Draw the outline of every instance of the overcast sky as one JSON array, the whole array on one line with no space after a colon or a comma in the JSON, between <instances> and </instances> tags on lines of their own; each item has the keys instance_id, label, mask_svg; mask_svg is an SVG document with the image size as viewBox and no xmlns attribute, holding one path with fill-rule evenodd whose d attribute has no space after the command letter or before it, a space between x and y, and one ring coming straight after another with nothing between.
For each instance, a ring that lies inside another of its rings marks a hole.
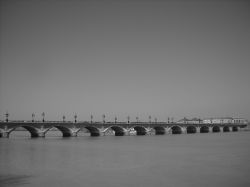
<instances>
[{"instance_id":1,"label":"overcast sky","mask_svg":"<svg viewBox=\"0 0 250 187\"><path fill-rule=\"evenodd\" d=\"M62 116L66 115L66 120L73 120L73 116L76 112L79 120L90 120L90 114L94 114L94 120L101 120L101 115L106 114L108 120L114 120L115 114L122 122L129 115L133 121L137 115L142 120L148 121L148 116L157 117L159 121L166 121L168 117L173 117L177 120L183 117L224 117L228 116L250 118L250 1L233 0L225 1L197 1L121 0L108 1L52 0L1 0L0 22L0 112L3 121L6 110L10 113L10 119L30 120L33 111L36 115L36 119L41 119L41 113L45 112L47 120L62 120Z\"/></svg>"}]
</instances>

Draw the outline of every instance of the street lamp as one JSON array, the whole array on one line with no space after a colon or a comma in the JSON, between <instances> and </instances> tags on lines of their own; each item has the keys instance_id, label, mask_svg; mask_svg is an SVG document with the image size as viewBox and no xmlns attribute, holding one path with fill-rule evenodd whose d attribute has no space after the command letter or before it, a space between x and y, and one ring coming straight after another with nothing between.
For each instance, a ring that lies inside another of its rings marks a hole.
<instances>
[{"instance_id":1,"label":"street lamp","mask_svg":"<svg viewBox=\"0 0 250 187\"><path fill-rule=\"evenodd\" d=\"M75 123L77 122L77 114L74 115Z\"/></svg>"},{"instance_id":2,"label":"street lamp","mask_svg":"<svg viewBox=\"0 0 250 187\"><path fill-rule=\"evenodd\" d=\"M32 122L34 122L35 115L36 114L32 113Z\"/></svg>"},{"instance_id":3,"label":"street lamp","mask_svg":"<svg viewBox=\"0 0 250 187\"><path fill-rule=\"evenodd\" d=\"M105 115L103 113L102 117L103 119L103 123L105 123Z\"/></svg>"},{"instance_id":4,"label":"street lamp","mask_svg":"<svg viewBox=\"0 0 250 187\"><path fill-rule=\"evenodd\" d=\"M44 120L45 116L45 113L43 111L42 116L42 122L45 122L45 118Z\"/></svg>"},{"instance_id":5,"label":"street lamp","mask_svg":"<svg viewBox=\"0 0 250 187\"><path fill-rule=\"evenodd\" d=\"M129 125L130 122L130 116L127 116L127 121Z\"/></svg>"},{"instance_id":6,"label":"street lamp","mask_svg":"<svg viewBox=\"0 0 250 187\"><path fill-rule=\"evenodd\" d=\"M93 123L93 117L92 113L90 117L91 119L91 123Z\"/></svg>"},{"instance_id":7,"label":"street lamp","mask_svg":"<svg viewBox=\"0 0 250 187\"><path fill-rule=\"evenodd\" d=\"M6 122L8 122L8 120L9 114L7 110L5 115L6 117Z\"/></svg>"},{"instance_id":8,"label":"street lamp","mask_svg":"<svg viewBox=\"0 0 250 187\"><path fill-rule=\"evenodd\" d=\"M139 117L136 117L137 124L139 121Z\"/></svg>"}]
</instances>

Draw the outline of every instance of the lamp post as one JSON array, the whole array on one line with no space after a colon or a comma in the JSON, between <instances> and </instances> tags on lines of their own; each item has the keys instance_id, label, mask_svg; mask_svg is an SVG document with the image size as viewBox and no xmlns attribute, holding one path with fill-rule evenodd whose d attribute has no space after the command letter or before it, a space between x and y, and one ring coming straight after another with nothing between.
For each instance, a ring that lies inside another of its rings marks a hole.
<instances>
[{"instance_id":1,"label":"lamp post","mask_svg":"<svg viewBox=\"0 0 250 187\"><path fill-rule=\"evenodd\" d=\"M93 123L93 117L92 113L90 117L91 119L91 123Z\"/></svg>"},{"instance_id":2,"label":"lamp post","mask_svg":"<svg viewBox=\"0 0 250 187\"><path fill-rule=\"evenodd\" d=\"M157 123L157 118L155 118L155 123Z\"/></svg>"},{"instance_id":3,"label":"lamp post","mask_svg":"<svg viewBox=\"0 0 250 187\"><path fill-rule=\"evenodd\" d=\"M9 114L7 110L5 115L6 117L6 122L10 121L8 120Z\"/></svg>"},{"instance_id":4,"label":"lamp post","mask_svg":"<svg viewBox=\"0 0 250 187\"><path fill-rule=\"evenodd\" d=\"M105 119L105 114L102 115L103 120L102 129L104 129ZM105 131L104 134L105 136Z\"/></svg>"},{"instance_id":5,"label":"lamp post","mask_svg":"<svg viewBox=\"0 0 250 187\"><path fill-rule=\"evenodd\" d=\"M32 122L34 122L35 115L36 114L32 113Z\"/></svg>"},{"instance_id":6,"label":"lamp post","mask_svg":"<svg viewBox=\"0 0 250 187\"><path fill-rule=\"evenodd\" d=\"M77 114L74 115L75 123L77 122Z\"/></svg>"},{"instance_id":7,"label":"lamp post","mask_svg":"<svg viewBox=\"0 0 250 187\"><path fill-rule=\"evenodd\" d=\"M139 117L136 117L137 124L139 121Z\"/></svg>"},{"instance_id":8,"label":"lamp post","mask_svg":"<svg viewBox=\"0 0 250 187\"><path fill-rule=\"evenodd\" d=\"M104 124L105 122L105 114L102 115L103 121Z\"/></svg>"},{"instance_id":9,"label":"lamp post","mask_svg":"<svg viewBox=\"0 0 250 187\"><path fill-rule=\"evenodd\" d=\"M187 122L187 118L185 117L183 119L185 125Z\"/></svg>"},{"instance_id":10,"label":"lamp post","mask_svg":"<svg viewBox=\"0 0 250 187\"><path fill-rule=\"evenodd\" d=\"M45 113L43 111L42 116L42 122L45 122Z\"/></svg>"}]
</instances>

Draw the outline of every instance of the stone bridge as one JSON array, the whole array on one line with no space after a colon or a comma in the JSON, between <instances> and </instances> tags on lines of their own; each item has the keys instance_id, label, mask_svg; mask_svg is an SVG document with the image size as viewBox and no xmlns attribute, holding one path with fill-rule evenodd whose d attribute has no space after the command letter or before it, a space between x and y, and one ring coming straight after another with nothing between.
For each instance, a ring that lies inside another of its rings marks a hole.
<instances>
[{"instance_id":1,"label":"stone bridge","mask_svg":"<svg viewBox=\"0 0 250 187\"><path fill-rule=\"evenodd\" d=\"M238 131L241 128L247 127L243 124L185 124L171 123L157 122L153 123L145 122L132 122L128 123L124 122L108 122L104 123L100 122L55 122L51 121L41 122L34 122L30 121L20 122L10 121L8 122L0 122L0 137L9 137L10 133L17 129L17 128L22 127L28 131L32 137L45 137L46 133L50 130L56 128L61 132L63 137L68 137L77 136L78 132L85 129L89 132L91 136L97 136L104 135L111 131L117 136L121 136L133 134L140 135L154 134L157 135L171 134L194 133L222 132Z\"/></svg>"}]
</instances>

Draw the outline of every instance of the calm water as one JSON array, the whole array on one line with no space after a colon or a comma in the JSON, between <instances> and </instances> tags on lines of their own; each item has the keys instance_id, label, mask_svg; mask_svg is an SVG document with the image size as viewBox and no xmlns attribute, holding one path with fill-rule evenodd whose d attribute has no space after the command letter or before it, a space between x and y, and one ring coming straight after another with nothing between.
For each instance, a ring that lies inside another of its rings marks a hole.
<instances>
[{"instance_id":1,"label":"calm water","mask_svg":"<svg viewBox=\"0 0 250 187\"><path fill-rule=\"evenodd\" d=\"M0 186L26 186L30 187L39 186L43 187L45 186L64 187L68 186L115 187L162 187L171 186L175 187L186 186L198 187L211 186L229 187L250 186L250 132L211 133L207 134L193 134L154 136L131 136L117 137L113 136L95 137L86 137L68 138L54 137L50 133L50 137L34 139L20 135L21 131L8 139L0 138Z\"/></svg>"}]
</instances>

